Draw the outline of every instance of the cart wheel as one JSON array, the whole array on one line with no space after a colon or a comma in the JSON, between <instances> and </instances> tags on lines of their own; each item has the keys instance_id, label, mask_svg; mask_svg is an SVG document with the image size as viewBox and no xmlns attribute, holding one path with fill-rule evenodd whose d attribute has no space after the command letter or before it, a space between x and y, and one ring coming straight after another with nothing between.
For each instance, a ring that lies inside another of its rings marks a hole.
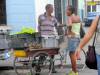
<instances>
[{"instance_id":1,"label":"cart wheel","mask_svg":"<svg viewBox=\"0 0 100 75\"><path fill-rule=\"evenodd\" d=\"M46 52L40 51L36 53L35 53L32 58L30 64L30 70L32 75L50 75L52 70L53 63L53 59L52 61L51 56ZM51 67L50 65L51 63Z\"/></svg>"},{"instance_id":2,"label":"cart wheel","mask_svg":"<svg viewBox=\"0 0 100 75\"><path fill-rule=\"evenodd\" d=\"M15 57L14 62L14 69L17 74L18 75L31 75L30 70L30 58L28 57Z\"/></svg>"}]
</instances>

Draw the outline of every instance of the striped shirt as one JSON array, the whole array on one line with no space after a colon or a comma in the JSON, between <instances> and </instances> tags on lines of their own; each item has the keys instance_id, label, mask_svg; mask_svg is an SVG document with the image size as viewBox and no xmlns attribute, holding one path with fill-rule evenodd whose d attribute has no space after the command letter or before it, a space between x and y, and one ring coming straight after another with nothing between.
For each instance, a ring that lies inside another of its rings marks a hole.
<instances>
[{"instance_id":1,"label":"striped shirt","mask_svg":"<svg viewBox=\"0 0 100 75\"><path fill-rule=\"evenodd\" d=\"M59 24L57 20L54 16L50 15L50 20L48 20L47 16L46 18L46 13L45 13L41 15L40 15L38 19L38 22L40 27L40 31L42 35L54 35L55 33L54 28L60 26L59 25ZM54 26L55 26L56 27L54 27Z\"/></svg>"}]
</instances>

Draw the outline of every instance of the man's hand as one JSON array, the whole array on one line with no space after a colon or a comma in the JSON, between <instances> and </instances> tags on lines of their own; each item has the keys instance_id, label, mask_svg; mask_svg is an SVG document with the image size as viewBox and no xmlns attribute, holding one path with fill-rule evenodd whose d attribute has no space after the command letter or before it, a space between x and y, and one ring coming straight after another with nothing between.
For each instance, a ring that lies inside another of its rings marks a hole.
<instances>
[{"instance_id":1,"label":"man's hand","mask_svg":"<svg viewBox=\"0 0 100 75\"><path fill-rule=\"evenodd\" d=\"M63 27L68 25L67 24L60 24L59 27Z\"/></svg>"},{"instance_id":2,"label":"man's hand","mask_svg":"<svg viewBox=\"0 0 100 75\"><path fill-rule=\"evenodd\" d=\"M67 26L67 24L63 24L63 26Z\"/></svg>"}]
</instances>

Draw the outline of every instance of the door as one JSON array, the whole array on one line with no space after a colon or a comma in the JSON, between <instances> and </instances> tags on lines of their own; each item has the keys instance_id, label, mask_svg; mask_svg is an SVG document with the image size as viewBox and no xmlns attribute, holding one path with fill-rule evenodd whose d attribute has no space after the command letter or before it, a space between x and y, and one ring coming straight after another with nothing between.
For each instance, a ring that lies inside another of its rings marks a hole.
<instances>
[{"instance_id":1,"label":"door","mask_svg":"<svg viewBox=\"0 0 100 75\"><path fill-rule=\"evenodd\" d=\"M72 0L72 4L74 8L75 6L75 14L77 14L78 9L77 11L78 7L78 0Z\"/></svg>"},{"instance_id":2,"label":"door","mask_svg":"<svg viewBox=\"0 0 100 75\"><path fill-rule=\"evenodd\" d=\"M55 16L57 20L61 23L62 23L62 13L61 4L61 0L54 0L55 13Z\"/></svg>"},{"instance_id":3,"label":"door","mask_svg":"<svg viewBox=\"0 0 100 75\"><path fill-rule=\"evenodd\" d=\"M7 21L6 23L6 0L0 0L0 25L6 25Z\"/></svg>"},{"instance_id":4,"label":"door","mask_svg":"<svg viewBox=\"0 0 100 75\"><path fill-rule=\"evenodd\" d=\"M54 0L55 13L55 16L59 23L62 24L62 13L61 0ZM60 27L55 28L57 29L58 35L63 35L63 29ZM60 37L59 43L61 43L63 41L63 37Z\"/></svg>"}]
</instances>

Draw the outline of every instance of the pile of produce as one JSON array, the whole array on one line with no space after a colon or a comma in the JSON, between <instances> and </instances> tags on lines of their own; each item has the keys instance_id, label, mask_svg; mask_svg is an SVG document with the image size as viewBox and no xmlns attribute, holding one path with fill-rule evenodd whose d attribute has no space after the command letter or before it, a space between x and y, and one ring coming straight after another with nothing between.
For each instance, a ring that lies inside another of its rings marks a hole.
<instances>
[{"instance_id":1,"label":"pile of produce","mask_svg":"<svg viewBox=\"0 0 100 75\"><path fill-rule=\"evenodd\" d=\"M40 43L41 44L30 43L27 49L28 50L33 51L31 50L38 49L42 48L42 44Z\"/></svg>"},{"instance_id":2,"label":"pile of produce","mask_svg":"<svg viewBox=\"0 0 100 75\"><path fill-rule=\"evenodd\" d=\"M11 35L14 35L24 33L30 33L31 34L36 32L34 29L25 27L24 25L21 30L21 32L17 32Z\"/></svg>"}]
</instances>

